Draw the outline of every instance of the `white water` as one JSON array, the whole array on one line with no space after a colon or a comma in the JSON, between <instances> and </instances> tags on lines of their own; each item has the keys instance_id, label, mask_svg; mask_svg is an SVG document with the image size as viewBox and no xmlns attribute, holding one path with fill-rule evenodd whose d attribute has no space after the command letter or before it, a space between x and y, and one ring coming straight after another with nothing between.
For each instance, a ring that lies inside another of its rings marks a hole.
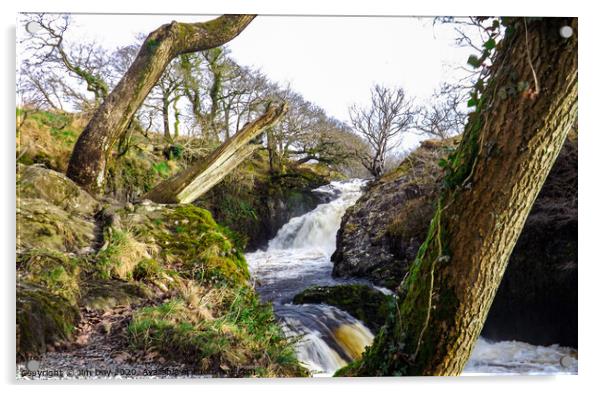
<instances>
[{"instance_id":1,"label":"white water","mask_svg":"<svg viewBox=\"0 0 602 393\"><path fill-rule=\"evenodd\" d=\"M351 360L360 356L364 347L371 344L374 335L361 322L337 308L325 305L294 305L290 303L295 294L312 285L331 285L366 281L335 279L331 278L332 265L330 258L336 247L336 234L346 209L354 204L361 195L364 180L354 180L346 182L334 182L315 191L336 197L332 201L320 205L307 214L292 219L280 229L276 237L270 241L266 251L258 251L246 255L258 291L263 300L273 302L276 316L281 320L287 335L298 338L296 349L299 360L307 366L315 376L328 376ZM576 352L572 349L555 346L544 347L518 342L503 342L493 343L480 338L465 369L464 375L503 374L552 374L577 372Z\"/></svg>"}]
</instances>

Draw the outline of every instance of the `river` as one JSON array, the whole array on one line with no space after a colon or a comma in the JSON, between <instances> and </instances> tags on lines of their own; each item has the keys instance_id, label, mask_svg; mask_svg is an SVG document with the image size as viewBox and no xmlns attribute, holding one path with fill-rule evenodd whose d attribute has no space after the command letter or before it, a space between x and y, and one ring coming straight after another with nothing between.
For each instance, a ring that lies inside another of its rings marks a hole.
<instances>
[{"instance_id":1,"label":"river","mask_svg":"<svg viewBox=\"0 0 602 393\"><path fill-rule=\"evenodd\" d=\"M293 218L279 230L275 238L270 241L266 250L249 253L246 257L259 294L263 300L273 304L275 314L282 324L286 335L296 338L297 358L316 376L330 376L338 369L360 356L366 346L370 345L374 335L364 324L343 311L329 305L291 305L293 296L312 285L323 286L362 282L367 283L361 280L335 279L331 277L332 265L330 258L336 247L336 234L346 209L354 204L361 195L364 181L356 179L343 182L333 182L314 191L326 195L329 201L302 216ZM513 341L493 342L480 338L464 371L464 375L503 374L577 374L577 362L574 350L554 345L546 347Z\"/></svg>"}]
</instances>

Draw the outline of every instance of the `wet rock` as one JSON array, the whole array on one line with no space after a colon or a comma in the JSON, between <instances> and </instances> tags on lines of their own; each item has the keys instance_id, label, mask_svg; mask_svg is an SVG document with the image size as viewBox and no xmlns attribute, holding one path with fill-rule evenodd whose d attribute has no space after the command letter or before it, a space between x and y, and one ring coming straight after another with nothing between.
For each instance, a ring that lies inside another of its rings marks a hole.
<instances>
[{"instance_id":1,"label":"wet rock","mask_svg":"<svg viewBox=\"0 0 602 393\"><path fill-rule=\"evenodd\" d=\"M397 286L413 260L424 237L430 218L429 210L437 187L435 180L440 170L436 163L445 153L452 142L426 142L403 162L397 171L370 185L368 189L355 205L348 209L343 218L341 226L337 234L337 247L332 259L334 264L333 277L363 277L368 278L378 285L393 289ZM400 226L406 228L401 239L398 235Z\"/></svg>"},{"instance_id":2,"label":"wet rock","mask_svg":"<svg viewBox=\"0 0 602 393\"><path fill-rule=\"evenodd\" d=\"M343 285L320 287L315 286L308 288L295 296L293 300L293 304L326 304L337 307L363 322L363 323L375 333L385 322L387 317L390 313L390 302L394 297L385 294L378 290L366 285L356 284L350 285Z\"/></svg>"}]
</instances>

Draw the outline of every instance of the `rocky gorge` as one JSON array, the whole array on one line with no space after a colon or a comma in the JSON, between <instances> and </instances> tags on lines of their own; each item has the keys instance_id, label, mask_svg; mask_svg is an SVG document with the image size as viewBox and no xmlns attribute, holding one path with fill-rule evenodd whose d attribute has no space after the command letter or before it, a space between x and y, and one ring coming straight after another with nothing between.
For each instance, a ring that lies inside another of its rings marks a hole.
<instances>
[{"instance_id":1,"label":"rocky gorge","mask_svg":"<svg viewBox=\"0 0 602 393\"><path fill-rule=\"evenodd\" d=\"M513 253L482 332L483 337L495 340L519 340L542 345L559 344L577 348L577 137L573 134L567 141L534 205ZM347 210L337 235L337 248L333 256L333 276L363 278L393 290L400 284L414 259L425 236L434 210L434 203L443 173L438 164L455 144L454 140L442 141L427 141L407 157L396 170L369 185L364 194L353 207Z\"/></svg>"}]
</instances>

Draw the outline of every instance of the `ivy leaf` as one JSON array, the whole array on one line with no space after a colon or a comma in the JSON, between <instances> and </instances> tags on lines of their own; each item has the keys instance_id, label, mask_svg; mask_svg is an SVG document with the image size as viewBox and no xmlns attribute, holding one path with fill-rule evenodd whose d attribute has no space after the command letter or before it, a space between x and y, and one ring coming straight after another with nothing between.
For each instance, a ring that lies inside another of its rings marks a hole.
<instances>
[{"instance_id":1,"label":"ivy leaf","mask_svg":"<svg viewBox=\"0 0 602 393\"><path fill-rule=\"evenodd\" d=\"M481 60L475 55L470 55L468 59L467 63L475 68L476 68L480 67L481 63Z\"/></svg>"},{"instance_id":2,"label":"ivy leaf","mask_svg":"<svg viewBox=\"0 0 602 393\"><path fill-rule=\"evenodd\" d=\"M484 43L484 47L489 51L494 49L496 45L495 39L491 38L489 40Z\"/></svg>"},{"instance_id":3,"label":"ivy leaf","mask_svg":"<svg viewBox=\"0 0 602 393\"><path fill-rule=\"evenodd\" d=\"M442 159L439 160L438 165L439 167L444 168L446 167L448 163L447 164L447 160L442 158Z\"/></svg>"},{"instance_id":4,"label":"ivy leaf","mask_svg":"<svg viewBox=\"0 0 602 393\"><path fill-rule=\"evenodd\" d=\"M473 107L477 105L477 100L475 98L471 98L467 103L468 108L469 107Z\"/></svg>"},{"instance_id":5,"label":"ivy leaf","mask_svg":"<svg viewBox=\"0 0 602 393\"><path fill-rule=\"evenodd\" d=\"M517 85L517 90L520 92L527 90L529 87L529 82L527 81L519 81Z\"/></svg>"}]
</instances>

